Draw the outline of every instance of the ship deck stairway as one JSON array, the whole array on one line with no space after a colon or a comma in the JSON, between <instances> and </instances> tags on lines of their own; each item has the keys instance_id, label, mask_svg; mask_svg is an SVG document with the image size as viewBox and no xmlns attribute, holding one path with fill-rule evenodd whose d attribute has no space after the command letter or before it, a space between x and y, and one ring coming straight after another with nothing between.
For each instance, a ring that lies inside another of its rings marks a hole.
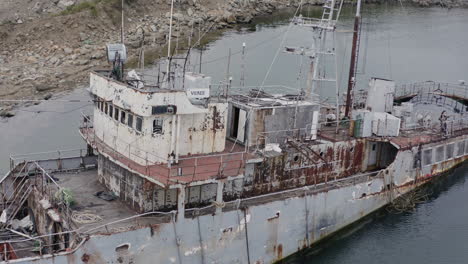
<instances>
[{"instance_id":1,"label":"ship deck stairway","mask_svg":"<svg viewBox=\"0 0 468 264\"><path fill-rule=\"evenodd\" d=\"M25 162L19 165L16 169L7 174L0 182L0 187L2 191L1 209L2 211L0 218L0 226L3 227L7 226L10 221L16 216L21 209L28 198L33 189L33 185L31 180L29 176L31 168L29 162Z\"/></svg>"}]
</instances>

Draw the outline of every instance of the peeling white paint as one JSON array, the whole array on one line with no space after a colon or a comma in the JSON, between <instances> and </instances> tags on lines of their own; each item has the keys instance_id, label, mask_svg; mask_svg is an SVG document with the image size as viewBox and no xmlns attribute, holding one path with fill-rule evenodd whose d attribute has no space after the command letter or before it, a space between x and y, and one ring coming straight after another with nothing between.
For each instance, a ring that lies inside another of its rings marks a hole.
<instances>
[{"instance_id":1,"label":"peeling white paint","mask_svg":"<svg viewBox=\"0 0 468 264\"><path fill-rule=\"evenodd\" d=\"M210 102L205 106L192 105L184 91L164 90L153 92L142 92L94 73L91 73L90 92L114 106L114 112L112 117L95 107L94 112L94 130L97 137L102 141L124 156L142 165L157 163L167 163L172 154L178 156L198 154L205 154L223 151L225 147L227 108L227 102ZM132 128L115 118L115 106L119 107L119 116L123 110L134 115ZM173 104L177 109L176 114L152 114L152 106L168 106ZM163 120L163 127L160 134L153 134L153 121L157 117ZM137 115L143 120L141 133L135 130ZM177 137L176 143L172 141Z\"/></svg>"}]
</instances>

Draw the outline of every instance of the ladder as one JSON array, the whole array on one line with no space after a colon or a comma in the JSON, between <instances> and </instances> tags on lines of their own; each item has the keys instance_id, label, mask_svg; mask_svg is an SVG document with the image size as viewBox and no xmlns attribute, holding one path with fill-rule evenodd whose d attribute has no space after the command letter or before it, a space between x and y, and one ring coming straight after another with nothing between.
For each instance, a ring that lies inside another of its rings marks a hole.
<instances>
[{"instance_id":1,"label":"ladder","mask_svg":"<svg viewBox=\"0 0 468 264\"><path fill-rule=\"evenodd\" d=\"M326 0L323 6L322 21L329 21L329 26L335 26L337 21L339 18L343 1L341 0Z\"/></svg>"},{"instance_id":2,"label":"ladder","mask_svg":"<svg viewBox=\"0 0 468 264\"><path fill-rule=\"evenodd\" d=\"M302 15L296 16L292 19L292 22L297 25L308 27L315 29L320 29L328 31L334 31L337 22L340 16L343 3L343 0L326 0L323 6L323 10L321 18L317 18L303 17Z\"/></svg>"}]
</instances>

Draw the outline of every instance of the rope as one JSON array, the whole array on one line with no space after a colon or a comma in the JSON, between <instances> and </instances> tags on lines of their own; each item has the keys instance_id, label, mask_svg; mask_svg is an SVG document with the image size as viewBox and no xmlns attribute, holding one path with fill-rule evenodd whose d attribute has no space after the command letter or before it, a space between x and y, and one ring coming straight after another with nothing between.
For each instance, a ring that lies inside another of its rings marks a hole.
<instances>
[{"instance_id":1,"label":"rope","mask_svg":"<svg viewBox=\"0 0 468 264\"><path fill-rule=\"evenodd\" d=\"M218 208L224 208L225 206L225 202L221 202L213 201L213 205Z\"/></svg>"},{"instance_id":2,"label":"rope","mask_svg":"<svg viewBox=\"0 0 468 264\"><path fill-rule=\"evenodd\" d=\"M80 224L88 224L98 222L102 220L103 219L99 216L88 211L83 211L85 212L73 212L71 217L74 222Z\"/></svg>"},{"instance_id":3,"label":"rope","mask_svg":"<svg viewBox=\"0 0 468 264\"><path fill-rule=\"evenodd\" d=\"M110 229L110 233L119 233L126 232L132 230L132 226L128 226L126 227L120 227L112 228Z\"/></svg>"},{"instance_id":4,"label":"rope","mask_svg":"<svg viewBox=\"0 0 468 264\"><path fill-rule=\"evenodd\" d=\"M413 211L416 207L419 204L427 202L432 194L432 191L425 189L420 189L403 195L395 200L394 200L390 206L386 208L388 212L396 214Z\"/></svg>"}]
</instances>

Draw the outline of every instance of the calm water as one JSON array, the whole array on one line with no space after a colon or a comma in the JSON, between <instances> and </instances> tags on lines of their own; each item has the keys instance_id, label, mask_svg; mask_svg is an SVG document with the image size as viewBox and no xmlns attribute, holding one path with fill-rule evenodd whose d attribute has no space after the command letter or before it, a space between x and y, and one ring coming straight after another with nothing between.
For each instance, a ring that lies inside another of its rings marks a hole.
<instances>
[{"instance_id":1,"label":"calm water","mask_svg":"<svg viewBox=\"0 0 468 264\"><path fill-rule=\"evenodd\" d=\"M430 80L453 82L463 79L468 80L468 9L417 8L396 6L379 5L375 6L364 6L362 45L358 79L360 87L366 87L367 80L373 76L398 80L402 82ZM306 257L295 259L294 263L467 263L468 255L468 200L468 187L465 180L468 176L468 167L457 170L448 180L440 183L432 198L427 202L418 206L413 212L397 215L385 214L357 231L332 243L325 248ZM14 118L0 121L0 174L8 171L8 158L11 153L24 153L85 147L77 132L81 110L90 111L89 99L84 89L80 88L68 94L55 98L60 100L79 99L79 103L51 101L27 108L22 108ZM202 72L213 76L213 82L217 83L225 78L228 49L232 51L231 70L234 85L240 85L241 57L239 53L244 41L247 47L245 85L258 85L262 82L287 28L287 21L291 11L277 14L273 17L259 19L256 24L226 32L211 44L203 54ZM280 52L265 83L299 87L298 74L301 63L300 58ZM346 72L349 56L351 35L348 31L352 24L352 9L343 11L343 16L336 39L338 72ZM282 45L295 46L305 45L311 38L307 29L291 28ZM334 95L334 88L325 87L318 92L325 97ZM305 15L316 12L314 9L302 11ZM198 55L192 57L192 64L197 64ZM302 71L306 71L308 64L304 61ZM344 84L347 75L338 79ZM156 69L146 71L156 74ZM192 70L199 71L196 65Z\"/></svg>"}]
</instances>

